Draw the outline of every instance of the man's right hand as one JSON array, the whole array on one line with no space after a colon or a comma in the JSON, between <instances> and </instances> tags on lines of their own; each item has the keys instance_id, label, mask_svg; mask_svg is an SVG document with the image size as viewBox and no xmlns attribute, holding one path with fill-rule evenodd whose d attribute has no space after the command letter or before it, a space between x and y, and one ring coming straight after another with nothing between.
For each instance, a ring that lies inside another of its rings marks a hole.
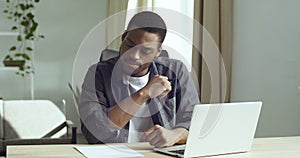
<instances>
[{"instance_id":1,"label":"man's right hand","mask_svg":"<svg viewBox=\"0 0 300 158\"><path fill-rule=\"evenodd\" d=\"M160 96L161 98L166 96L172 89L171 84L166 76L155 75L155 76L151 78L151 79L144 88L140 89L143 91L151 98L156 98L154 97Z\"/></svg>"},{"instance_id":2,"label":"man's right hand","mask_svg":"<svg viewBox=\"0 0 300 158\"><path fill-rule=\"evenodd\" d=\"M144 87L135 93L118 103L118 106L112 106L109 110L109 119L111 120L110 127L116 129L122 129L128 122L140 107L143 104L150 98L154 98L158 96L163 97L165 97L171 90L171 83L169 82L167 77L158 75L154 75L156 76L152 77L145 87Z\"/></svg>"}]
</instances>

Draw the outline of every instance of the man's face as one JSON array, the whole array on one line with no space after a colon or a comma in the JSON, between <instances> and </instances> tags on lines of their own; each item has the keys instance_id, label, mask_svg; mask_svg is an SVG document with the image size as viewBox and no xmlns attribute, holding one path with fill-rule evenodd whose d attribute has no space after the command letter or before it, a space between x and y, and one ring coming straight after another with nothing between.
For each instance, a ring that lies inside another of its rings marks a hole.
<instances>
[{"instance_id":1,"label":"man's face","mask_svg":"<svg viewBox=\"0 0 300 158\"><path fill-rule=\"evenodd\" d=\"M120 49L120 53L121 57L120 58L122 65L122 67L123 71L129 75L139 77L147 74L149 67L149 66L154 59L155 57L159 56L160 52L160 39L158 34L152 33L147 32L141 29L137 29L137 30L130 31L126 34L123 35L122 39L122 43Z\"/></svg>"}]
</instances>

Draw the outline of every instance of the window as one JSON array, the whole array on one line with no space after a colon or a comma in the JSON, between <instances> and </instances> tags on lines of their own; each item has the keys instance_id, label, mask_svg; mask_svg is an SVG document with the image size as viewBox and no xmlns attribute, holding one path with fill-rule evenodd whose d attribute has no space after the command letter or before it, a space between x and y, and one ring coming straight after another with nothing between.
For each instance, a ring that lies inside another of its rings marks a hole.
<instances>
[{"instance_id":1,"label":"window","mask_svg":"<svg viewBox=\"0 0 300 158\"><path fill-rule=\"evenodd\" d=\"M171 58L179 59L184 62L190 72L191 70L192 66L192 50L193 28L194 0L185 1L187 0L152 0L144 1L145 3L141 6L139 6L138 0L129 0L128 4L128 8L129 12L127 14L125 26L126 26L131 18L136 12L140 11L139 7L150 7L142 10L148 10L153 11L159 14L165 20L168 30L164 43L163 48L167 50Z\"/></svg>"}]
</instances>

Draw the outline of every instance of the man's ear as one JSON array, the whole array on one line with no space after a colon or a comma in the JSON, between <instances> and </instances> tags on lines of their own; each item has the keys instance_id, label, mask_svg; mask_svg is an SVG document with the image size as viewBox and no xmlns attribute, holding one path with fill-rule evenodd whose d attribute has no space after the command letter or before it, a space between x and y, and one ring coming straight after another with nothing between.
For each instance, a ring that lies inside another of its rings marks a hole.
<instances>
[{"instance_id":1,"label":"man's ear","mask_svg":"<svg viewBox=\"0 0 300 158\"><path fill-rule=\"evenodd\" d=\"M125 38L127 34L126 30L122 35L121 40L123 41Z\"/></svg>"},{"instance_id":2,"label":"man's ear","mask_svg":"<svg viewBox=\"0 0 300 158\"><path fill-rule=\"evenodd\" d=\"M156 56L156 57L160 56L162 49L161 47L158 48L158 52Z\"/></svg>"}]
</instances>

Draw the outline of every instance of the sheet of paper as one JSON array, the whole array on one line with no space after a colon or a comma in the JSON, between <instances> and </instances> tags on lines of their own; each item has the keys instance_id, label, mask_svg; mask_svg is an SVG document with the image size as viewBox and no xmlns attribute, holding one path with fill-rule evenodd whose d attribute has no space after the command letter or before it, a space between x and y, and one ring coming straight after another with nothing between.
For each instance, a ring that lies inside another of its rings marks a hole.
<instances>
[{"instance_id":1,"label":"sheet of paper","mask_svg":"<svg viewBox=\"0 0 300 158\"><path fill-rule=\"evenodd\" d=\"M85 157L90 158L103 158L103 157L107 158L111 158L130 157L144 157L143 155L131 149L124 145L104 145L102 146L79 146L74 148L78 150L78 151L82 153Z\"/></svg>"}]
</instances>

